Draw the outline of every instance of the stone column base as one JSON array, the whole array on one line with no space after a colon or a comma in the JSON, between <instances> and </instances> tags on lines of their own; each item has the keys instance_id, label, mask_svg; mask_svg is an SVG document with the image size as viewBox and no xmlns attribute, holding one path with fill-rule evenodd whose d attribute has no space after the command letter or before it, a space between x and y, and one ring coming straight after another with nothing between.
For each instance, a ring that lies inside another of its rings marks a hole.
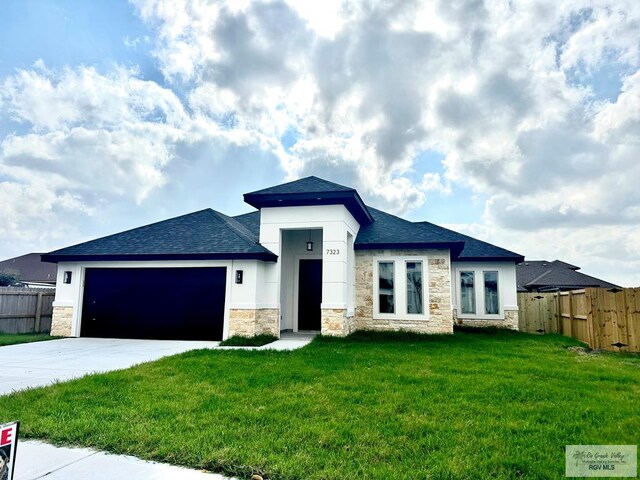
<instances>
[{"instance_id":1,"label":"stone column base","mask_svg":"<svg viewBox=\"0 0 640 480\"><path fill-rule=\"evenodd\" d=\"M346 315L347 309L325 309L327 308L321 310L321 331L322 335L333 336L346 336L354 331L354 317L347 317Z\"/></svg>"},{"instance_id":2,"label":"stone column base","mask_svg":"<svg viewBox=\"0 0 640 480\"><path fill-rule=\"evenodd\" d=\"M229 326L228 333L229 337L237 335L247 337L252 337L257 335L266 334L275 336L279 338L280 334L279 327L279 309L231 309L229 315Z\"/></svg>"},{"instance_id":3,"label":"stone column base","mask_svg":"<svg viewBox=\"0 0 640 480\"><path fill-rule=\"evenodd\" d=\"M72 328L73 314L74 310L73 306L53 306L51 327L50 336L72 337Z\"/></svg>"}]
</instances>

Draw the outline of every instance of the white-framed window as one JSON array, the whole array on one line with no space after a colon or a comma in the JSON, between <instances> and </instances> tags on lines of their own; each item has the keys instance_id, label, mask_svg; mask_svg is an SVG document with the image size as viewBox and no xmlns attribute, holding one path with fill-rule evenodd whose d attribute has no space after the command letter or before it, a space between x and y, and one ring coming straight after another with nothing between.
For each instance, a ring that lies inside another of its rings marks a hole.
<instances>
[{"instance_id":1,"label":"white-framed window","mask_svg":"<svg viewBox=\"0 0 640 480\"><path fill-rule=\"evenodd\" d=\"M406 277L406 292L407 298L406 305L408 314L416 314L420 315L424 313L423 266L423 261L405 261Z\"/></svg>"},{"instance_id":2,"label":"white-framed window","mask_svg":"<svg viewBox=\"0 0 640 480\"><path fill-rule=\"evenodd\" d=\"M374 308L373 317L377 319L428 319L428 291L424 288L427 284L426 273L427 257L386 257L384 258L375 258L373 267L374 273Z\"/></svg>"},{"instance_id":3,"label":"white-framed window","mask_svg":"<svg viewBox=\"0 0 640 480\"><path fill-rule=\"evenodd\" d=\"M483 271L484 281L484 310L485 314L496 315L500 313L500 308L498 284L498 271Z\"/></svg>"},{"instance_id":4,"label":"white-framed window","mask_svg":"<svg viewBox=\"0 0 640 480\"><path fill-rule=\"evenodd\" d=\"M458 315L463 318L480 318L497 319L502 318L503 315L499 285L500 271L494 268L458 268L456 274L457 282L457 293Z\"/></svg>"},{"instance_id":5,"label":"white-framed window","mask_svg":"<svg viewBox=\"0 0 640 480\"><path fill-rule=\"evenodd\" d=\"M475 282L475 271L460 271L460 298L461 314L470 314L474 315L476 311Z\"/></svg>"}]
</instances>

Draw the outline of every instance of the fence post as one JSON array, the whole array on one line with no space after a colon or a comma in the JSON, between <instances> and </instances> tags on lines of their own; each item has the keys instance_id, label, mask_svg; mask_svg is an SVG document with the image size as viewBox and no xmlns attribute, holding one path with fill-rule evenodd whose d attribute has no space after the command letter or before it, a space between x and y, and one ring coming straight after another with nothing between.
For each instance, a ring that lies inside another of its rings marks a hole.
<instances>
[{"instance_id":1,"label":"fence post","mask_svg":"<svg viewBox=\"0 0 640 480\"><path fill-rule=\"evenodd\" d=\"M41 317L42 310L43 294L42 292L38 292L37 295L37 299L35 316L34 333L40 333Z\"/></svg>"},{"instance_id":2,"label":"fence post","mask_svg":"<svg viewBox=\"0 0 640 480\"><path fill-rule=\"evenodd\" d=\"M555 314L556 320L557 333L564 334L563 324L562 317L562 301L560 291L559 291L554 294L556 301L556 310Z\"/></svg>"},{"instance_id":3,"label":"fence post","mask_svg":"<svg viewBox=\"0 0 640 480\"><path fill-rule=\"evenodd\" d=\"M592 349L596 348L595 339L594 327L593 302L593 289L587 288L585 291L585 295L586 317L587 327L589 339L589 345Z\"/></svg>"},{"instance_id":4,"label":"fence post","mask_svg":"<svg viewBox=\"0 0 640 480\"><path fill-rule=\"evenodd\" d=\"M573 337L573 319L574 321L573 314L573 293L572 291L568 291L568 297L569 319L569 327L568 336Z\"/></svg>"}]
</instances>

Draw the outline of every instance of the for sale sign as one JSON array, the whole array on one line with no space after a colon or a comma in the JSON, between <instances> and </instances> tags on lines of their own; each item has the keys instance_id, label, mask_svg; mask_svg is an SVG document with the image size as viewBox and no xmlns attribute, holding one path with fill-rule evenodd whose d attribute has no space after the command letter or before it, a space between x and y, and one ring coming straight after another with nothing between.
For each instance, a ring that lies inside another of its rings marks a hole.
<instances>
[{"instance_id":1,"label":"for sale sign","mask_svg":"<svg viewBox=\"0 0 640 480\"><path fill-rule=\"evenodd\" d=\"M19 427L19 422L14 422L8 424L0 425L0 480L12 480L13 478Z\"/></svg>"}]
</instances>

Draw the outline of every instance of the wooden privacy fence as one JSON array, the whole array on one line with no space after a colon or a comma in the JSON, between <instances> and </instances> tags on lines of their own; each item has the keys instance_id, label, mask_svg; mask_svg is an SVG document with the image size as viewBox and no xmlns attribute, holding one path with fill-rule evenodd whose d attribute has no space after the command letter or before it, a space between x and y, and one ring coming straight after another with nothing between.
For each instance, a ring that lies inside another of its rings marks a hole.
<instances>
[{"instance_id":1,"label":"wooden privacy fence","mask_svg":"<svg viewBox=\"0 0 640 480\"><path fill-rule=\"evenodd\" d=\"M49 332L51 327L52 305L55 294L55 289L44 289L13 287L0 287L0 333L32 333Z\"/></svg>"},{"instance_id":2,"label":"wooden privacy fence","mask_svg":"<svg viewBox=\"0 0 640 480\"><path fill-rule=\"evenodd\" d=\"M640 288L631 288L612 290L601 288L586 288L588 289L551 293L518 293L519 317L519 330L531 333L561 333L587 343L592 348L619 351L640 352Z\"/></svg>"}]
</instances>

